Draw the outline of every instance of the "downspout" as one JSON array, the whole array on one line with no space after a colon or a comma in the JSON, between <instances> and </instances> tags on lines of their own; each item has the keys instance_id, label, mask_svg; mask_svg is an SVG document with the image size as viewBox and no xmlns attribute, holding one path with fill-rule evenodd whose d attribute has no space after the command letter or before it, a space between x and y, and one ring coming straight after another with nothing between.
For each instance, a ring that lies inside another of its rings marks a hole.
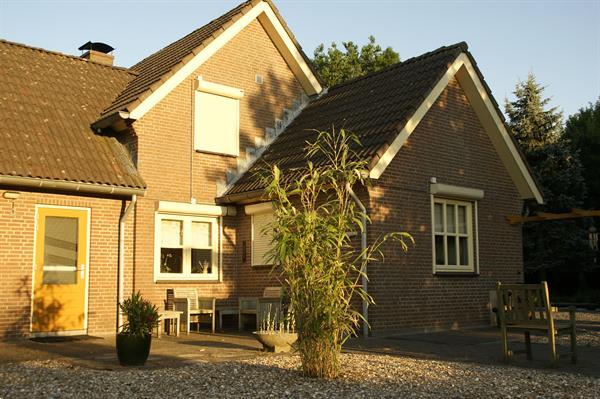
<instances>
[{"instance_id":1,"label":"downspout","mask_svg":"<svg viewBox=\"0 0 600 399\"><path fill-rule=\"evenodd\" d=\"M118 299L117 331L117 332L121 332L123 324L123 314L119 305L123 303L124 299L124 286L125 274L124 270L125 256L125 224L127 217L137 201L137 196L132 194L131 201L119 219L119 230L118 243L119 247L118 270L118 285L117 289Z\"/></svg>"},{"instance_id":2,"label":"downspout","mask_svg":"<svg viewBox=\"0 0 600 399\"><path fill-rule=\"evenodd\" d=\"M366 209L349 184L346 185L350 195L357 205L361 210L362 214L361 220L362 224L361 241L361 249L363 261L367 260L367 255L365 250L367 246L367 224ZM363 327L363 335L365 338L369 336L368 313L368 304L367 300L363 299L362 304L362 312L364 320ZM368 294L368 283L366 274L367 272L367 264L365 262L361 270L363 274L362 277L362 285L366 294Z\"/></svg>"}]
</instances>

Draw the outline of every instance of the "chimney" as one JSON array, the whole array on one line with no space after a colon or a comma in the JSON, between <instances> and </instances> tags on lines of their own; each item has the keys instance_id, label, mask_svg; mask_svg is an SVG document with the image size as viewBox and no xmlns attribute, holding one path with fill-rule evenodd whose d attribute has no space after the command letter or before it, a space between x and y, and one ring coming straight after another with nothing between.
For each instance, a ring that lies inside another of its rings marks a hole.
<instances>
[{"instance_id":1,"label":"chimney","mask_svg":"<svg viewBox=\"0 0 600 399\"><path fill-rule=\"evenodd\" d=\"M85 51L81 56L81 58L98 63L111 66L113 65L114 55L110 54L114 49L113 47L104 43L98 42L93 42L89 41L78 48L80 49L78 50Z\"/></svg>"}]
</instances>

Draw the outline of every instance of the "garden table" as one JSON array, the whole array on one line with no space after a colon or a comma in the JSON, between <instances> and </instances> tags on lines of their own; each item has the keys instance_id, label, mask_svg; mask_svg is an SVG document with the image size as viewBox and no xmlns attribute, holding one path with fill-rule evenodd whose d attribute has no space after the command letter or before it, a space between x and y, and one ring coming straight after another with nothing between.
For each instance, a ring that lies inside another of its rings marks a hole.
<instances>
[{"instance_id":1,"label":"garden table","mask_svg":"<svg viewBox=\"0 0 600 399\"><path fill-rule=\"evenodd\" d=\"M159 339L161 337L161 333L163 329L163 323L169 320L169 330L168 332L170 336L174 331L175 336L179 336L180 324L180 318L183 312L179 311L166 310L159 312L159 316L157 328L158 330L157 334Z\"/></svg>"}]
</instances>

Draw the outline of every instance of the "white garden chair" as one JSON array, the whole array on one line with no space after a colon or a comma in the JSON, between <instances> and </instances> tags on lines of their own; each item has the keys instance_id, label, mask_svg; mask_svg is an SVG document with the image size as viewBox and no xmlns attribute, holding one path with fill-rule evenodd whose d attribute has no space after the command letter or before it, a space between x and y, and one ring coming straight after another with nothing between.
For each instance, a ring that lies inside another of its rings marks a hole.
<instances>
[{"instance_id":1,"label":"white garden chair","mask_svg":"<svg viewBox=\"0 0 600 399\"><path fill-rule=\"evenodd\" d=\"M263 292L263 296L261 298L257 297L239 297L238 324L239 329L241 332L243 325L243 317L247 315L255 316L257 329L259 328L259 324L262 319L265 312L270 312L274 314L279 314L281 307L281 303L282 287L266 287Z\"/></svg>"},{"instance_id":2,"label":"white garden chair","mask_svg":"<svg viewBox=\"0 0 600 399\"><path fill-rule=\"evenodd\" d=\"M172 310L180 311L183 312L181 318L181 324L185 326L185 330L189 335L191 320L194 316L198 318L198 325L202 315L208 315L211 317L212 333L215 333L216 298L212 297L202 297L198 295L198 290L195 288L176 288L171 290L172 292ZM167 302L170 302L170 296L168 291L167 296ZM170 308L168 304L166 308Z\"/></svg>"}]
</instances>

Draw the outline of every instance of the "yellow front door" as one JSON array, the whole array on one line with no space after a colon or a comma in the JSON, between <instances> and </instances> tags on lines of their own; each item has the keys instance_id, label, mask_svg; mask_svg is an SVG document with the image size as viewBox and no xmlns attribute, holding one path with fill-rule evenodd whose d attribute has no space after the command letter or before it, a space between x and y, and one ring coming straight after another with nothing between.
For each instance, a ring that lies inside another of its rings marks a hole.
<instances>
[{"instance_id":1,"label":"yellow front door","mask_svg":"<svg viewBox=\"0 0 600 399\"><path fill-rule=\"evenodd\" d=\"M32 332L47 333L75 332L84 330L86 323L86 285L87 271L89 210L81 208L45 207L40 206L37 210L37 218L35 254L34 287L32 317Z\"/></svg>"}]
</instances>

